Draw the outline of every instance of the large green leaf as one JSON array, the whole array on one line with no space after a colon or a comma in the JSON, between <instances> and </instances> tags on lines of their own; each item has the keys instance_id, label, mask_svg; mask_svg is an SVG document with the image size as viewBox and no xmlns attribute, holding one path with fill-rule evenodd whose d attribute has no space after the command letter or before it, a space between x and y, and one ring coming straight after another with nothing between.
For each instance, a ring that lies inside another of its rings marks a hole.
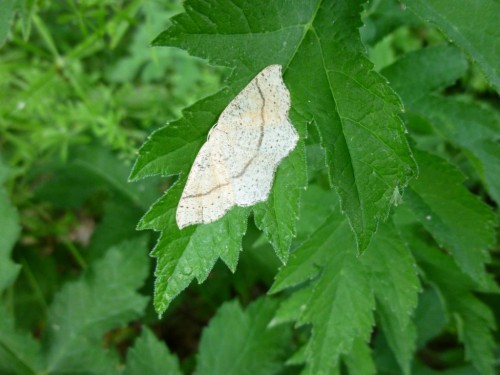
<instances>
[{"instance_id":1,"label":"large green leaf","mask_svg":"<svg viewBox=\"0 0 500 375\"><path fill-rule=\"evenodd\" d=\"M408 55L381 72L391 81L411 111L430 119L440 132L460 145L476 153L484 166L492 166L488 171L480 168L480 173L489 183L493 196L496 197L496 187L499 182L495 172L498 168L495 163L498 158L494 151L499 149L492 138L496 137L494 128L498 127L498 120L493 113L477 107L439 96L435 92L449 85L465 73L466 63L458 50L447 45L422 50ZM405 196L405 200L425 227L433 235L440 245L451 251L458 265L479 283L486 283L487 279L484 266L489 257L487 251L494 243L494 228L495 217L489 207L468 191L462 184L464 176L445 161L424 152L418 152L420 172L419 177L413 181Z\"/></svg>"},{"instance_id":2,"label":"large green leaf","mask_svg":"<svg viewBox=\"0 0 500 375\"><path fill-rule=\"evenodd\" d=\"M269 2L262 0L237 4L230 1L203 1L192 0L185 3L186 12L173 18L171 26L155 40L154 44L179 47L214 64L231 68L232 72L226 88L188 108L181 119L169 124L152 135L141 149L130 178L137 179L152 175L168 175L181 174L176 190L171 190L151 210L141 222L141 227L165 231L154 252L158 258L157 283L162 289L155 297L157 310L163 312L172 297L183 289L190 280L177 284L178 274L164 271L166 265L180 264L187 244L227 243L214 229L232 227L243 228L248 210L241 210L231 218L226 216L217 224L186 229L182 232L176 231L172 218L189 169L208 132L225 106L266 65L279 64L283 65L284 80L292 95L291 119L301 138L296 149L279 167L270 199L255 208L255 218L282 260L286 260L298 213L298 191L305 185L305 162L303 144L308 123L315 123L319 130L331 180L342 200L342 206L354 230L360 251L366 248L380 220L386 217L390 207L392 195L406 185L414 170L414 163L404 136L404 128L396 114L402 109L398 99L381 77L371 71L372 66L365 56L358 32L361 3L350 1L325 1ZM194 257L183 269L200 270L200 276L208 274L209 268L225 250L201 248L195 250L206 257L201 263ZM239 250L237 243L244 230L232 231L233 253ZM174 247L176 254L166 255ZM169 211L161 209L165 203Z\"/></svg>"},{"instance_id":3,"label":"large green leaf","mask_svg":"<svg viewBox=\"0 0 500 375\"><path fill-rule=\"evenodd\" d=\"M373 296L370 287L369 278L360 261L356 258L354 241L350 246L343 246L337 242L334 251L329 250L329 258L318 281L311 286L310 293L310 298L304 309L299 322L303 324L312 324L313 328L311 340L307 348L308 365L306 369L308 374L318 374L327 373L331 367L337 364L339 356L350 352L355 339L358 338L366 343L369 339L374 322L372 311L375 307ZM344 231L349 230L344 225Z\"/></svg>"},{"instance_id":4,"label":"large green leaf","mask_svg":"<svg viewBox=\"0 0 500 375\"><path fill-rule=\"evenodd\" d=\"M494 88L500 93L500 42L500 29L498 25L498 14L500 14L500 3L496 0L455 0L451 6L448 0L409 0L405 2L407 7L426 21L433 23L452 41L468 53L471 58L477 62Z\"/></svg>"}]
</instances>

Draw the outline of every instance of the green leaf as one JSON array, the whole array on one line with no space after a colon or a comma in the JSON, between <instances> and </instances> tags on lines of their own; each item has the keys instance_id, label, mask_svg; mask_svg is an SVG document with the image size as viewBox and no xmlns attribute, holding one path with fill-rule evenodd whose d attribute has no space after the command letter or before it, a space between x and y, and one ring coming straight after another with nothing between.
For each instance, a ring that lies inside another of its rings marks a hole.
<instances>
[{"instance_id":1,"label":"green leaf","mask_svg":"<svg viewBox=\"0 0 500 375\"><path fill-rule=\"evenodd\" d=\"M481 285L485 285L489 282L485 269L485 264L489 259L488 249L495 243L495 216L491 209L476 196L469 192L462 184L464 178L462 174L442 158L420 151L416 154L420 169L419 177L412 182L405 195L405 201L425 228L429 231L440 245L452 253L455 260L459 267Z\"/></svg>"},{"instance_id":2,"label":"green leaf","mask_svg":"<svg viewBox=\"0 0 500 375\"><path fill-rule=\"evenodd\" d=\"M491 310L478 298L473 293L476 284L458 269L450 257L433 247L428 246L421 241L417 235L413 235L411 243L415 250L415 255L429 282L434 285L444 301L449 315L455 322L458 332L460 341L464 343L466 350L466 356L481 374L488 375L494 374L494 354L495 342L491 330L495 328L495 321Z\"/></svg>"},{"instance_id":3,"label":"green leaf","mask_svg":"<svg viewBox=\"0 0 500 375\"><path fill-rule=\"evenodd\" d=\"M291 254L289 260L276 276L275 281L270 289L270 293L275 293L300 284L314 278L321 272L321 268L331 257L330 250L336 246L341 248L351 246L352 236L347 228L347 224L337 210L332 213L318 229Z\"/></svg>"},{"instance_id":4,"label":"green leaf","mask_svg":"<svg viewBox=\"0 0 500 375\"><path fill-rule=\"evenodd\" d=\"M408 323L413 312L417 305L420 288L416 263L411 252L407 247L397 230L391 222L387 222L380 226L376 236L369 247L365 255L360 258L371 275L371 282L378 304L385 306L387 312L392 315L391 319L396 319L399 323L401 327L405 327Z\"/></svg>"},{"instance_id":5,"label":"green leaf","mask_svg":"<svg viewBox=\"0 0 500 375\"><path fill-rule=\"evenodd\" d=\"M307 305L310 298L310 289L306 287L304 287L294 290L292 296L288 298L281 302L279 307L276 312L274 317L270 324L275 325L286 323L295 322L299 321L302 312Z\"/></svg>"},{"instance_id":6,"label":"green leaf","mask_svg":"<svg viewBox=\"0 0 500 375\"><path fill-rule=\"evenodd\" d=\"M354 340L358 338L366 343L369 339L373 322L374 299L370 286L370 278L365 266L356 256L356 245L347 221L339 219L339 212L334 212L330 218L305 242L291 254L289 262L280 272L272 289L275 292L301 283L317 276L316 279L292 294L290 298L281 309L277 320L286 320L286 316L295 317L291 310L295 309L299 317L298 324L312 324L312 336L306 350L307 360L306 374L326 374L338 365L340 356L351 351Z\"/></svg>"},{"instance_id":7,"label":"green leaf","mask_svg":"<svg viewBox=\"0 0 500 375\"><path fill-rule=\"evenodd\" d=\"M130 179L133 181L154 175L169 176L188 172L198 151L204 142L209 130L217 120L218 116L227 104L222 101L217 94L201 100L183 111L183 117L152 133L139 151L139 155L130 174Z\"/></svg>"},{"instance_id":8,"label":"green leaf","mask_svg":"<svg viewBox=\"0 0 500 375\"><path fill-rule=\"evenodd\" d=\"M448 141L463 149L466 155L472 163L478 175L483 181L492 198L500 204L500 146L499 142L500 126L500 116L493 110L485 106L481 106L477 102L446 98L437 95L433 95L417 101L418 113L423 114L430 119L438 132Z\"/></svg>"},{"instance_id":9,"label":"green leaf","mask_svg":"<svg viewBox=\"0 0 500 375\"><path fill-rule=\"evenodd\" d=\"M27 375L32 375L41 371L43 360L41 354L41 349L39 343L34 339L30 333L26 332L20 332L16 329L15 324L12 318L6 310L4 305L0 304L0 373L4 374Z\"/></svg>"},{"instance_id":10,"label":"green leaf","mask_svg":"<svg viewBox=\"0 0 500 375\"><path fill-rule=\"evenodd\" d=\"M438 295L435 290L431 288L427 288L419 297L419 303L415 312L415 319L414 319L417 331L417 347L422 348L427 342L435 337L442 332L448 322L446 317L444 307Z\"/></svg>"},{"instance_id":11,"label":"green leaf","mask_svg":"<svg viewBox=\"0 0 500 375\"><path fill-rule=\"evenodd\" d=\"M139 224L139 229L147 229L162 230L162 233L152 253L157 258L154 305L158 314L164 312L173 298L186 288L195 277L199 283L204 282L219 256L234 273L241 249L241 240L246 230L248 209L237 207L231 210L222 218L216 222L205 225L191 226L183 230L179 230L175 221L175 211L182 192L184 182L174 184L167 194L154 204Z\"/></svg>"},{"instance_id":12,"label":"green leaf","mask_svg":"<svg viewBox=\"0 0 500 375\"><path fill-rule=\"evenodd\" d=\"M465 74L468 66L467 62L460 50L450 44L425 48L407 54L398 60L393 64L382 70L381 74L385 76L391 83L391 85L401 97L405 105L413 109L419 107L415 104L421 98L426 96L432 92L436 92L452 84Z\"/></svg>"},{"instance_id":13,"label":"green leaf","mask_svg":"<svg viewBox=\"0 0 500 375\"><path fill-rule=\"evenodd\" d=\"M267 328L276 310L277 303L267 298L263 298L251 304L244 312L237 301L233 301L223 304L202 334L197 361L198 365L195 374L209 375L213 374L242 375L256 375L275 374L283 367L284 351L290 338L290 331L288 326L282 326Z\"/></svg>"},{"instance_id":14,"label":"green leaf","mask_svg":"<svg viewBox=\"0 0 500 375\"><path fill-rule=\"evenodd\" d=\"M376 374L376 370L375 365L373 361L370 348L368 344L362 340L358 338L354 342L351 352L343 357L345 363L351 375L365 375Z\"/></svg>"},{"instance_id":15,"label":"green leaf","mask_svg":"<svg viewBox=\"0 0 500 375\"><path fill-rule=\"evenodd\" d=\"M389 310L387 305L381 304L377 305L377 314L387 342L392 351L403 374L411 374L411 363L416 351L416 328L414 322L410 320L407 324L403 326L398 318L397 313Z\"/></svg>"},{"instance_id":16,"label":"green leaf","mask_svg":"<svg viewBox=\"0 0 500 375\"><path fill-rule=\"evenodd\" d=\"M494 110L471 101L458 100L452 97L444 97L434 94L439 90L451 84L465 74L467 66L463 56L456 48L449 46L440 46L420 50L405 56L389 67L383 70L382 74L389 79L409 110L430 121L440 135L465 151L465 155L469 158L484 182L491 196L496 202L500 202L500 147L497 141L500 130L500 117Z\"/></svg>"},{"instance_id":17,"label":"green leaf","mask_svg":"<svg viewBox=\"0 0 500 375\"><path fill-rule=\"evenodd\" d=\"M186 3L186 12L173 18L173 25L155 40L154 45L165 45L183 48L193 55L208 59L212 64L230 67L234 70L227 88L186 110L182 119L153 134L142 150L130 178L140 178L153 174L186 174L208 131L216 121L218 115L229 102L263 67L277 63L283 66L285 82L291 91L293 121L303 141L306 125L314 121L320 130L328 162L331 179L342 199L342 206L348 216L356 234L360 251L365 249L380 220L387 215L394 190L402 188L413 174L414 163L404 137L404 128L396 115L401 109L400 102L381 77L371 71L372 66L363 55L364 48L358 34L360 5L350 1L337 3L301 1L291 4L270 3L263 0L238 4L216 1L203 2L194 0ZM257 219L263 228L267 226L266 234L277 250L280 257L286 260L286 249L294 232L297 202L295 190L303 187L305 164L300 173L275 182L271 199L257 209ZM289 156L289 164L298 165L302 162L300 143L296 151ZM286 204L274 204L280 196L288 198Z\"/></svg>"},{"instance_id":18,"label":"green leaf","mask_svg":"<svg viewBox=\"0 0 500 375\"><path fill-rule=\"evenodd\" d=\"M148 272L148 260L145 250L145 242L142 238L122 243L122 244L107 251L104 257L95 263L94 267L78 281L66 285L56 296L49 312L47 347L47 372L56 374L73 373L84 368L88 374L114 373L117 359L113 361L108 352L102 346L103 335L109 330L118 327L140 316L143 312L148 299L135 291L143 285Z\"/></svg>"},{"instance_id":19,"label":"green leaf","mask_svg":"<svg viewBox=\"0 0 500 375\"><path fill-rule=\"evenodd\" d=\"M87 259L93 259L101 256L103 249L107 249L115 244L125 240L134 238L138 235L135 230L137 223L144 211L139 209L123 199L113 199L102 204L103 213L91 237L88 249L88 255Z\"/></svg>"},{"instance_id":20,"label":"green leaf","mask_svg":"<svg viewBox=\"0 0 500 375\"><path fill-rule=\"evenodd\" d=\"M452 7L447 0L409 0L404 2L410 10L414 12L426 21L435 25L452 41L468 53L471 58L477 62L494 88L500 93L500 52L500 44L491 42L500 40L500 28L498 28L498 14L500 14L500 3L495 0L463 0L454 2ZM470 27L475 24L479 27Z\"/></svg>"},{"instance_id":21,"label":"green leaf","mask_svg":"<svg viewBox=\"0 0 500 375\"><path fill-rule=\"evenodd\" d=\"M183 374L179 367L179 362L176 356L170 353L165 344L156 338L154 334L147 328L143 327L142 335L135 341L134 345L127 353L127 362L124 375L135 375L139 374L148 375L156 375L160 374L179 375Z\"/></svg>"},{"instance_id":22,"label":"green leaf","mask_svg":"<svg viewBox=\"0 0 500 375\"><path fill-rule=\"evenodd\" d=\"M297 365L303 365L306 361L306 346L302 346L287 360L286 364L290 366Z\"/></svg>"},{"instance_id":23,"label":"green leaf","mask_svg":"<svg viewBox=\"0 0 500 375\"><path fill-rule=\"evenodd\" d=\"M159 185L157 180L129 183L127 179L130 167L108 149L98 144L93 144L73 148L69 154L68 161L44 164L36 178L43 180L37 187L35 198L40 201L49 202L57 207L70 208L80 207L93 200L99 199L102 211L102 215L91 237L89 246L87 259L102 255L102 251L126 239L138 236L134 230L145 209L156 199L159 189Z\"/></svg>"},{"instance_id":24,"label":"green leaf","mask_svg":"<svg viewBox=\"0 0 500 375\"><path fill-rule=\"evenodd\" d=\"M361 259L371 274L371 283L377 302L377 312L389 345L393 351L404 374L410 374L410 366L415 350L416 332L411 316L417 304L420 287L415 260L392 223L389 222L379 226L379 230L365 254Z\"/></svg>"},{"instance_id":25,"label":"green leaf","mask_svg":"<svg viewBox=\"0 0 500 375\"><path fill-rule=\"evenodd\" d=\"M19 223L19 216L16 209L10 203L6 190L1 186L8 171L7 167L3 163L0 158L0 243L0 293L10 286L15 281L20 269L20 265L15 264L10 258L12 249L19 236L21 229Z\"/></svg>"},{"instance_id":26,"label":"green leaf","mask_svg":"<svg viewBox=\"0 0 500 375\"><path fill-rule=\"evenodd\" d=\"M21 20L22 31L24 39L27 40L29 36L31 28L31 18L34 13L36 4L36 0L2 0L0 3L0 48L4 45L10 30L17 15Z\"/></svg>"},{"instance_id":27,"label":"green leaf","mask_svg":"<svg viewBox=\"0 0 500 375\"><path fill-rule=\"evenodd\" d=\"M390 347L387 341L385 334L382 331L381 334L374 335L373 341L371 344L374 362L375 362L378 373L385 375L394 374L398 374L398 375L402 373L401 368L396 359L393 351Z\"/></svg>"},{"instance_id":28,"label":"green leaf","mask_svg":"<svg viewBox=\"0 0 500 375\"><path fill-rule=\"evenodd\" d=\"M404 130L397 114L402 107L394 94L377 74L371 71L373 65L365 58L358 33L359 21L359 5L352 1L340 2L321 2L306 28L304 36L289 65L289 73L286 77L292 91L292 98L298 97L293 107L304 117L317 124L324 150L331 180L341 199L341 205L346 214L355 233L359 251L365 250L379 222L387 216L394 190L402 188L412 176L414 164L404 137Z\"/></svg>"},{"instance_id":29,"label":"green leaf","mask_svg":"<svg viewBox=\"0 0 500 375\"><path fill-rule=\"evenodd\" d=\"M365 43L372 46L379 42L387 35L403 25L414 26L420 25L422 22L419 18L412 13L407 11L407 8L398 0L386 0L384 1L373 1L367 4L367 12L364 20L364 25L361 31L362 38Z\"/></svg>"},{"instance_id":30,"label":"green leaf","mask_svg":"<svg viewBox=\"0 0 500 375\"><path fill-rule=\"evenodd\" d=\"M302 199L300 204L301 210L299 222L298 221L297 235L295 242L299 244L305 241L315 231L330 217L332 212L339 212L339 202L338 195L331 190L326 190L313 182L302 195Z\"/></svg>"},{"instance_id":31,"label":"green leaf","mask_svg":"<svg viewBox=\"0 0 500 375\"><path fill-rule=\"evenodd\" d=\"M131 208L143 210L151 204L157 194L157 187L155 182L140 182L131 184L127 180L128 166L115 155L103 146L94 144L90 146L74 147L67 161L46 166L53 177L39 186L36 192L38 199L49 201L60 207L74 207L82 204L89 195L97 191L106 190Z\"/></svg>"},{"instance_id":32,"label":"green leaf","mask_svg":"<svg viewBox=\"0 0 500 375\"><path fill-rule=\"evenodd\" d=\"M308 364L306 373L313 374L320 374L327 373L329 368L337 364L339 356L351 351L354 340L358 338L365 342L369 340L374 322L372 311L376 308L370 288L369 279L362 265L355 255L355 246L353 242L352 246L342 248L338 247L330 254L331 260L325 265L322 275L310 290L311 296L299 322L303 324L313 324L312 336L308 350Z\"/></svg>"}]
</instances>

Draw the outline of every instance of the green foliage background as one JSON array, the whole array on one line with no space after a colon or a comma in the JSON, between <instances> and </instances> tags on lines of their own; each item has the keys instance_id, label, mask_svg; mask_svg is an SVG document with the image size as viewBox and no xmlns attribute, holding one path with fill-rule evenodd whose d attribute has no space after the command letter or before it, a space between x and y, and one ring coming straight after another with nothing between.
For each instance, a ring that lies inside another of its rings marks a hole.
<instances>
[{"instance_id":1,"label":"green foliage background","mask_svg":"<svg viewBox=\"0 0 500 375\"><path fill-rule=\"evenodd\" d=\"M499 313L498 205L500 198L500 30L497 26L500 6L496 0L455 1L452 8L445 0L370 1L334 0L288 0L80 1L4 0L0 2L0 222L0 374L435 374L493 374L498 371L499 351L496 324ZM269 199L250 208L235 208L217 222L178 230L174 213L193 160L221 111L264 66L281 63L284 80L292 95L290 117L301 137L298 146L278 169Z\"/></svg>"}]
</instances>

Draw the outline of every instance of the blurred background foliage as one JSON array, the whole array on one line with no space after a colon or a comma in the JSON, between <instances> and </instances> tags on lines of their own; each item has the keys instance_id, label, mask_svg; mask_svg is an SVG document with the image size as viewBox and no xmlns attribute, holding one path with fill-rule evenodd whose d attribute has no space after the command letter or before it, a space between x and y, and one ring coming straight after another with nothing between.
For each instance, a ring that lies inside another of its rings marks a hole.
<instances>
[{"instance_id":1,"label":"blurred background foliage","mask_svg":"<svg viewBox=\"0 0 500 375\"><path fill-rule=\"evenodd\" d=\"M47 305L63 282L76 276L109 247L127 238L136 237L135 225L146 209L167 187L151 181L129 184L127 178L137 150L148 134L181 115L182 109L220 88L224 72L177 49L150 47L149 42L169 25L171 17L182 10L181 1L134 0L130 1L1 1L0 8L0 94L0 153L7 170L4 183L13 204L19 208L22 233L14 254L15 260L23 265L23 270L12 292L11 307L16 313L18 323L25 328L37 331L43 328ZM151 282L147 294L151 294Z\"/></svg>"},{"instance_id":2,"label":"blurred background foliage","mask_svg":"<svg viewBox=\"0 0 500 375\"><path fill-rule=\"evenodd\" d=\"M155 179L128 184L128 175L137 150L150 133L181 115L183 109L223 86L227 71L213 67L176 49L150 47L149 43L170 24L169 18L182 11L182 1L134 0L62 0L1 0L0 6L0 74L0 176L12 203L18 208L22 231L13 253L14 261L22 265L20 276L7 293L8 309L15 317L18 326L40 335L47 321L47 307L65 282L74 279L110 247L126 239L137 237L136 224L153 201L167 188L169 181ZM260 232L250 223L237 273L233 275L219 262L204 285L193 285L174 301L160 325L150 303L143 321L154 326L156 331L184 361L183 366L188 370L194 366L194 355L201 330L221 303L237 294L244 304L267 291L279 264L269 245L259 239ZM373 1L366 8L361 35L377 72L406 53L445 40L440 33L414 19L400 19L392 1ZM479 97L485 104L498 102L481 73L471 66L469 74L452 88L462 95ZM470 170L465 159L427 130L425 124L414 129L423 144L440 142L463 170ZM137 335L138 327L126 327L109 335L109 340L118 347L127 345ZM311 174L315 174L314 165L323 168L316 146L309 146L308 153ZM153 277L151 266L149 279L143 293L152 296ZM306 217L298 237L307 236L307 223L315 220ZM155 236L148 232L149 250L153 247Z\"/></svg>"},{"instance_id":3,"label":"blurred background foliage","mask_svg":"<svg viewBox=\"0 0 500 375\"><path fill-rule=\"evenodd\" d=\"M216 70L178 50L163 48L151 48L148 43L161 31L169 26L169 18L181 10L180 1L136 1L63 1L59 2L39 1L28 10L20 11L6 46L1 49L0 80L1 101L0 106L0 127L3 151L14 168L14 176L23 175L44 157L55 156L64 161L68 159L71 147L92 143L95 139L119 154L122 159L130 161L147 134L180 115L183 108L217 89L222 76Z\"/></svg>"}]
</instances>

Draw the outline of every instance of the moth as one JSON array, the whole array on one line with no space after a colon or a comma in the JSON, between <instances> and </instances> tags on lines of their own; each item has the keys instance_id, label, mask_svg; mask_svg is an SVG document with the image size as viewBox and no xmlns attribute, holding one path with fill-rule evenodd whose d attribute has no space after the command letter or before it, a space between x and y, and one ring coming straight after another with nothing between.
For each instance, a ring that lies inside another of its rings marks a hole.
<instances>
[{"instance_id":1,"label":"moth","mask_svg":"<svg viewBox=\"0 0 500 375\"><path fill-rule=\"evenodd\" d=\"M193 224L208 223L218 220L233 206L251 206L268 198L273 183L275 171L282 160L296 147L299 137L288 116L291 103L290 94L283 81L280 65L270 65L257 74L248 84L228 105L221 114L217 122L210 131L207 140L201 148L195 159L179 202L176 213L177 224L180 229Z\"/></svg>"}]
</instances>

